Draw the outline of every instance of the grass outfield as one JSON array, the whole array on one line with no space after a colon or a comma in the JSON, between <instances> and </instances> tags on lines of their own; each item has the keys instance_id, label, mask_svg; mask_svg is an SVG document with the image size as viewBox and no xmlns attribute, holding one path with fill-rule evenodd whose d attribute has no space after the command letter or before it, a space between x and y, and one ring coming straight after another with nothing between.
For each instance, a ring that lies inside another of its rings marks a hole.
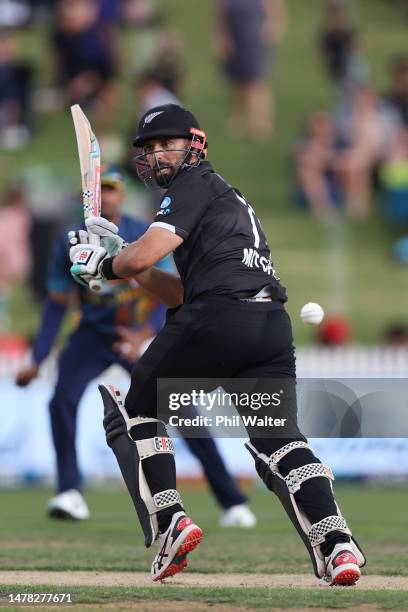
<instances>
[{"instance_id":1,"label":"grass outfield","mask_svg":"<svg viewBox=\"0 0 408 612\"><path fill-rule=\"evenodd\" d=\"M123 491L90 490L86 492L93 518L87 523L62 523L48 520L44 515L44 506L50 492L43 490L9 490L1 492L0 524L0 571L13 570L71 571L102 572L148 572L153 554L143 547L141 535L127 493ZM217 526L219 511L207 491L181 490L188 510L205 532L205 538L200 548L191 555L188 573L233 575L238 573L255 574L270 574L273 584L273 574L311 574L310 563L304 548L273 495L262 489L250 490L251 504L259 519L255 530L221 529ZM215 586L211 588L182 587L182 575L174 586L168 581L165 585L135 588L110 586L107 580L103 586L48 587L45 579L42 586L31 587L31 592L73 592L76 602L89 603L165 600L174 601L203 602L265 609L292 607L354 607L361 604L377 605L385 609L408 609L408 591L364 589L364 577L358 589L303 589L262 587L257 589ZM366 575L408 577L408 533L406 529L406 490L397 488L378 488L338 485L337 498L343 511L369 558ZM3 578L2 596L12 592L29 592L29 586L7 586ZM163 609L178 610L169 603Z\"/></svg>"},{"instance_id":2,"label":"grass outfield","mask_svg":"<svg viewBox=\"0 0 408 612\"><path fill-rule=\"evenodd\" d=\"M161 585L151 588L111 588L73 587L56 589L45 584L34 587L27 585L20 585L17 590L14 585L4 585L0 587L0 604L8 601L9 594L26 593L70 593L72 601L81 609L97 611L106 607L117 610L137 610L141 612L161 611L166 612L202 612L206 611L219 612L232 612L238 609L253 610L296 609L305 611L318 608L320 610L346 609L366 611L387 610L406 610L408 606L408 593L401 592L361 591L353 591L353 589L322 589L314 591L307 589L283 589L265 588L261 589L225 588L206 589L174 587ZM43 607L37 605L30 609L59 610L61 606L55 607L49 606ZM9 607L3 606L0 610L15 610L16 606Z\"/></svg>"}]
</instances>

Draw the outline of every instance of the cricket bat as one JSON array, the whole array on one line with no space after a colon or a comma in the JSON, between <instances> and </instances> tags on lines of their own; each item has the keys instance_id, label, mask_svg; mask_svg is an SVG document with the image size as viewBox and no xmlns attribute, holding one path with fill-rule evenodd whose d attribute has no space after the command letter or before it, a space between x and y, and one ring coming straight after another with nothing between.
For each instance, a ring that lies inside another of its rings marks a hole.
<instances>
[{"instance_id":1,"label":"cricket bat","mask_svg":"<svg viewBox=\"0 0 408 612\"><path fill-rule=\"evenodd\" d=\"M76 135L80 165L82 186L82 194L84 217L85 219L91 216L101 216L101 187L100 176L101 168L100 149L98 141L92 130L91 126L86 116L79 105L75 103L71 109ZM94 291L99 291L102 286L101 282L93 279L90 283L90 288ZM100 237L89 232L89 240L91 244L100 245Z\"/></svg>"}]
</instances>

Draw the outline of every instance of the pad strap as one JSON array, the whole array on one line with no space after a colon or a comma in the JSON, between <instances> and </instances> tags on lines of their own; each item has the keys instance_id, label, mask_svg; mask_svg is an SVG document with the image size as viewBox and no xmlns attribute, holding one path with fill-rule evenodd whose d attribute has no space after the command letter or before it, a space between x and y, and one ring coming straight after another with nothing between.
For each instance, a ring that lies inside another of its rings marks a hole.
<instances>
[{"instance_id":1,"label":"pad strap","mask_svg":"<svg viewBox=\"0 0 408 612\"><path fill-rule=\"evenodd\" d=\"M164 425L164 422L154 418L137 416L138 417L128 418L127 417L126 421L128 429L129 430L133 427L138 425L142 425L148 423L163 423Z\"/></svg>"},{"instance_id":2,"label":"pad strap","mask_svg":"<svg viewBox=\"0 0 408 612\"><path fill-rule=\"evenodd\" d=\"M181 497L177 490L173 489L168 489L157 493L153 495L153 499L156 509L162 509L178 503L183 506Z\"/></svg>"},{"instance_id":3,"label":"pad strap","mask_svg":"<svg viewBox=\"0 0 408 612\"><path fill-rule=\"evenodd\" d=\"M291 470L287 476L284 479L287 485L289 492L292 494L296 493L300 488L303 482L311 478L318 477L325 477L330 480L334 480L334 477L331 468L320 463L311 463Z\"/></svg>"},{"instance_id":4,"label":"pad strap","mask_svg":"<svg viewBox=\"0 0 408 612\"><path fill-rule=\"evenodd\" d=\"M294 441L287 444L279 449L270 456L270 460L271 464L278 464L281 459L285 457L288 453L292 451L300 448L304 448L308 449L313 452L313 450L306 442L300 441Z\"/></svg>"},{"instance_id":5,"label":"pad strap","mask_svg":"<svg viewBox=\"0 0 408 612\"><path fill-rule=\"evenodd\" d=\"M309 531L308 536L312 547L316 547L325 541L325 536L332 531L341 531L351 536L351 532L347 526L346 520L341 515L331 515L312 525Z\"/></svg>"}]
</instances>

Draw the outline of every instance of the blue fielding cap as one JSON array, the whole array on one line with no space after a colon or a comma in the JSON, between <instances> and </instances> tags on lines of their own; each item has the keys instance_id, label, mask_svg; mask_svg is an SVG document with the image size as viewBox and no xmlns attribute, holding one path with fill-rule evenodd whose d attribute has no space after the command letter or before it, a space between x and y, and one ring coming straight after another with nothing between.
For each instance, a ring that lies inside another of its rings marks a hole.
<instances>
[{"instance_id":1,"label":"blue fielding cap","mask_svg":"<svg viewBox=\"0 0 408 612\"><path fill-rule=\"evenodd\" d=\"M123 189L125 185L124 177L122 172L118 166L112 164L103 166L102 165L101 178L101 185L109 185L119 189Z\"/></svg>"}]
</instances>

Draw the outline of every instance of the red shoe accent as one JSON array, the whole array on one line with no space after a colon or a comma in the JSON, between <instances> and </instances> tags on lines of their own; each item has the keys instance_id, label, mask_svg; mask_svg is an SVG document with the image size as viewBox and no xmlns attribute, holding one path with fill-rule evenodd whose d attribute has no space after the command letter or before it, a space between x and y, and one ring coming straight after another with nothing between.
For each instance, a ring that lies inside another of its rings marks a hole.
<instances>
[{"instance_id":1,"label":"red shoe accent","mask_svg":"<svg viewBox=\"0 0 408 612\"><path fill-rule=\"evenodd\" d=\"M183 543L179 548L177 552L177 556L183 555L188 553L194 550L202 540L203 534L202 530L198 527L192 530L188 535L186 539Z\"/></svg>"},{"instance_id":2,"label":"red shoe accent","mask_svg":"<svg viewBox=\"0 0 408 612\"><path fill-rule=\"evenodd\" d=\"M188 560L184 559L178 564L174 563L169 566L163 573L160 577L156 578L155 577L155 581L162 580L168 577L170 577L184 570L187 566L187 561Z\"/></svg>"},{"instance_id":3,"label":"red shoe accent","mask_svg":"<svg viewBox=\"0 0 408 612\"><path fill-rule=\"evenodd\" d=\"M175 561L168 566L164 572L152 580L159 581L172 576L184 570L187 566L187 560L184 555L186 555L197 547L203 538L203 532L199 527L195 527L188 535L185 541L179 547L175 556ZM180 562L176 562L178 558Z\"/></svg>"},{"instance_id":4,"label":"red shoe accent","mask_svg":"<svg viewBox=\"0 0 408 612\"><path fill-rule=\"evenodd\" d=\"M335 585L348 586L352 586L359 580L361 573L357 570L348 569L341 572L335 577L332 584Z\"/></svg>"},{"instance_id":5,"label":"red shoe accent","mask_svg":"<svg viewBox=\"0 0 408 612\"><path fill-rule=\"evenodd\" d=\"M335 557L333 564L334 567L337 567L342 564L348 563L352 563L357 564L357 560L353 554L346 552L344 552Z\"/></svg>"},{"instance_id":6,"label":"red shoe accent","mask_svg":"<svg viewBox=\"0 0 408 612\"><path fill-rule=\"evenodd\" d=\"M190 518L186 516L187 517L182 518L177 525L177 530L180 531L187 527L189 525L193 523L193 522Z\"/></svg>"}]
</instances>

